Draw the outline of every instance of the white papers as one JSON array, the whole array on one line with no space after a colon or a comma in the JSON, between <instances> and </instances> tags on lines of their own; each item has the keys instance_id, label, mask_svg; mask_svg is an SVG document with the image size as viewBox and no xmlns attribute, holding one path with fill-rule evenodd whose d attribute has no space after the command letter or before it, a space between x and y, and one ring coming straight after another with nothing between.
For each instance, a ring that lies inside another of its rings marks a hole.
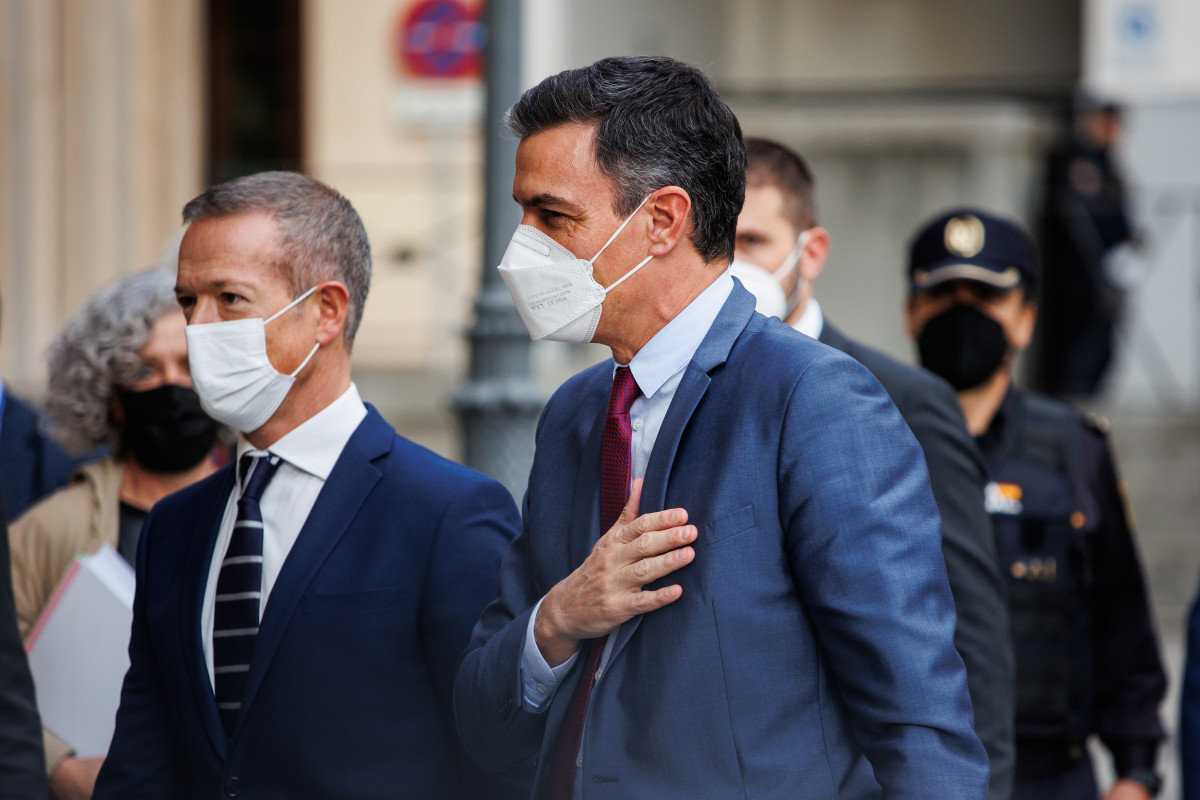
<instances>
[{"instance_id":1,"label":"white papers","mask_svg":"<svg viewBox=\"0 0 1200 800\"><path fill-rule=\"evenodd\" d=\"M79 555L52 598L26 642L42 725L72 746L79 757L105 756L111 741L123 678L129 666L127 653L132 617L135 581L134 571L110 545L106 544L94 555Z\"/></svg>"}]
</instances>

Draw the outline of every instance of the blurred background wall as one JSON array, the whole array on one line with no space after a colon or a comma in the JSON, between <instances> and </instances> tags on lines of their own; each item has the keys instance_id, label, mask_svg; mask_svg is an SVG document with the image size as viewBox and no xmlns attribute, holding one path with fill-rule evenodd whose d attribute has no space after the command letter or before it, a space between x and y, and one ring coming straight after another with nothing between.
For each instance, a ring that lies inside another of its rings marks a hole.
<instances>
[{"instance_id":1,"label":"blurred background wall","mask_svg":"<svg viewBox=\"0 0 1200 800\"><path fill-rule=\"evenodd\" d=\"M348 195L364 217L376 251L376 278L355 356L365 384L378 388L378 401L445 452L459 450L458 434L443 402L466 368L464 339L481 270L482 84L478 72L437 64L436 50L482 43L478 3L411 0L0 0L0 369L8 382L36 397L44 377L42 353L63 322L89 293L119 274L154 264L177 234L181 204L209 183L265 168L305 169ZM611 53L667 53L703 66L737 111L747 132L782 139L808 156L817 174L820 221L833 232L834 248L818 293L833 315L862 338L907 359L911 353L901 325L902 268L906 238L920 219L948 205L968 201L1032 222L1043 154L1064 132L1072 95L1082 86L1128 105L1128 135L1123 153L1153 262L1129 315L1110 397L1129 407L1193 408L1200 404L1200 290L1196 278L1200 161L1191 150L1200 130L1200 66L1182 31L1200 28L1200 12L1186 0L749 0L613 0L604 4L556 0L524 0L522 84ZM424 41L434 52L415 70L404 54L440 5L458 6L466 15L457 43ZM595 349L546 346L533 354L544 385L597 356Z\"/></svg>"}]
</instances>

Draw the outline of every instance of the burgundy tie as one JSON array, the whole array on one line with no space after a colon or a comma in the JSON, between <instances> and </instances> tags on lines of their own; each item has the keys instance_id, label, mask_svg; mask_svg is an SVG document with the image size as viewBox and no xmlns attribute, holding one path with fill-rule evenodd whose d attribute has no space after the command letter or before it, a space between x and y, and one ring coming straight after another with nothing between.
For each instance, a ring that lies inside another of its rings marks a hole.
<instances>
[{"instance_id":1,"label":"burgundy tie","mask_svg":"<svg viewBox=\"0 0 1200 800\"><path fill-rule=\"evenodd\" d=\"M603 435L600 510L600 534L606 533L617 520L629 497L632 464L631 447L632 429L628 412L638 394L638 388L629 367L618 367L615 372ZM584 670L569 705L566 718L558 739L549 777L548 800L571 800L574 790L577 761L588 704L595 680L595 673L606 642L606 636L585 642L585 659Z\"/></svg>"}]
</instances>

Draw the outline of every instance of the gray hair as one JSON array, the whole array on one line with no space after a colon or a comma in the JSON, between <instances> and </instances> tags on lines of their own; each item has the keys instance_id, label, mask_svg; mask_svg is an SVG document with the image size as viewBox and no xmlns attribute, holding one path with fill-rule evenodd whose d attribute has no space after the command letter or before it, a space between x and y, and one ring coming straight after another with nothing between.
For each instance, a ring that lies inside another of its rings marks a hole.
<instances>
[{"instance_id":1,"label":"gray hair","mask_svg":"<svg viewBox=\"0 0 1200 800\"><path fill-rule=\"evenodd\" d=\"M278 265L294 299L321 281L334 280L345 284L350 296L344 333L346 344L352 345L360 322L371 279L372 263L369 241L360 217L347 199L331 188L308 176L293 172L261 172L212 187L185 205L183 212L184 223L258 212L265 213L275 219L281 230Z\"/></svg>"},{"instance_id":2,"label":"gray hair","mask_svg":"<svg viewBox=\"0 0 1200 800\"><path fill-rule=\"evenodd\" d=\"M527 90L507 113L506 122L511 132L522 140L565 123L595 125L594 155L600 171L610 178L615 190L615 213L627 217L650 192L670 184L685 189L691 200L692 242L706 262L733 257L737 218L743 205L746 176L746 160L739 121L701 70L668 57L608 57L586 67L564 71Z\"/></svg>"},{"instance_id":3,"label":"gray hair","mask_svg":"<svg viewBox=\"0 0 1200 800\"><path fill-rule=\"evenodd\" d=\"M49 372L47 410L49 431L69 449L82 455L105 443L114 454L119 449L121 429L116 424L111 413L117 393L138 381L143 365L139 352L146 344L156 321L166 312L179 309L174 293L174 268L161 267L122 278L97 292L80 308L48 350Z\"/></svg>"}]
</instances>

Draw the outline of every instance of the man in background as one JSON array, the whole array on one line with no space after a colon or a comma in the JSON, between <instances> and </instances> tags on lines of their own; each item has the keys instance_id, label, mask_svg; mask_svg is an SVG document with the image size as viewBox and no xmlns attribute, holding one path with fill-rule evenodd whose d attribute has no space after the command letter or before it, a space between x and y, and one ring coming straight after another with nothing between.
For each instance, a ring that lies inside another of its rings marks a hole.
<instances>
[{"instance_id":1,"label":"man in background","mask_svg":"<svg viewBox=\"0 0 1200 800\"><path fill-rule=\"evenodd\" d=\"M47 793L41 724L34 697L34 690L24 646L18 630L12 590L7 527L4 513L4 498L0 491L0 800L45 800Z\"/></svg>"},{"instance_id":2,"label":"man in background","mask_svg":"<svg viewBox=\"0 0 1200 800\"><path fill-rule=\"evenodd\" d=\"M74 469L80 460L67 454L60 445L41 431L39 412L11 391L4 381L0 378L0 488L4 492L7 505L7 521L14 520L36 501L67 484Z\"/></svg>"},{"instance_id":3,"label":"man in background","mask_svg":"<svg viewBox=\"0 0 1200 800\"><path fill-rule=\"evenodd\" d=\"M1085 98L1075 112L1071 134L1065 143L1051 152L1046 164L1039 231L1042 266L1039 334L1036 341L1038 388L1050 394L1090 398L1099 391L1114 354L1116 328L1123 312L1124 294L1131 276L1121 263L1135 261L1141 243L1128 212L1129 200L1114 154L1122 129L1122 111L1118 106Z\"/></svg>"},{"instance_id":4,"label":"man in background","mask_svg":"<svg viewBox=\"0 0 1200 800\"><path fill-rule=\"evenodd\" d=\"M1025 800L1093 800L1099 795L1086 740L1096 733L1111 752L1118 778L1107 800L1148 800L1162 784L1154 765L1163 733L1157 711L1165 690L1165 680L1143 576L1105 424L1061 402L1013 387L1013 361L1033 336L1037 274L1031 241L1015 223L969 207L938 215L918 230L910 247L908 269L911 291L907 306L909 332L916 342L922 364L954 385L968 425L989 466L985 502L993 520L1000 566L1008 581L1012 636L1017 668L1015 798Z\"/></svg>"},{"instance_id":5,"label":"man in background","mask_svg":"<svg viewBox=\"0 0 1200 800\"><path fill-rule=\"evenodd\" d=\"M824 317L812 285L821 273L832 243L830 233L817 225L814 178L803 157L776 141L747 137L747 195L737 225L735 259L770 273L787 304L780 316L797 330L852 356L873 372L888 392L922 448L942 521L942 551L957 611L956 646L966 666L976 732L987 750L991 769L989 800L1009 800L1012 791L1014 668L1008 641L1008 618L1005 588L997 563L992 527L984 507L985 464L968 432L953 389L941 379L847 338Z\"/></svg>"}]
</instances>

